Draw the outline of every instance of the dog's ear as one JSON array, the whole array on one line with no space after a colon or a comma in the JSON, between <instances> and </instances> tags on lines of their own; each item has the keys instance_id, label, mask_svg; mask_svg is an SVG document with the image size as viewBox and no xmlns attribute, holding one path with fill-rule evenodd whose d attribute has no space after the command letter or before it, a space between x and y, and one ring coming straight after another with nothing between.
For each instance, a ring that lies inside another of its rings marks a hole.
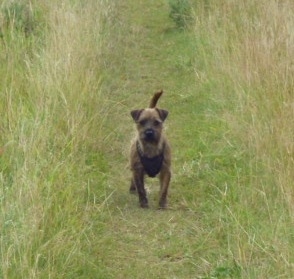
<instances>
[{"instance_id":1,"label":"dog's ear","mask_svg":"<svg viewBox=\"0 0 294 279\"><path fill-rule=\"evenodd\" d=\"M142 114L143 109L139 109L141 110L135 110L131 111L131 115L134 121L137 121L139 119L141 112Z\"/></svg>"},{"instance_id":2,"label":"dog's ear","mask_svg":"<svg viewBox=\"0 0 294 279\"><path fill-rule=\"evenodd\" d=\"M167 117L169 112L167 110L161 109L156 108L157 111L162 121L164 121Z\"/></svg>"}]
</instances>

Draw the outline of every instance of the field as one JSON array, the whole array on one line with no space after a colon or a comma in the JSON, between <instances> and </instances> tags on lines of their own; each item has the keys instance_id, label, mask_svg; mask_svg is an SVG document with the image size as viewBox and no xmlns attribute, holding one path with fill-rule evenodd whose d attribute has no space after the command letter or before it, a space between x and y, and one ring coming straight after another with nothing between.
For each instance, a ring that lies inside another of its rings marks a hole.
<instances>
[{"instance_id":1,"label":"field","mask_svg":"<svg viewBox=\"0 0 294 279\"><path fill-rule=\"evenodd\" d=\"M212 279L241 278L294 278L294 92L294 3L290 0L213 1L209 0L188 1L166 0L110 1L104 0L0 1L0 279L51 278L184 278ZM158 106L170 111L165 128L173 150L172 177L168 210L158 210L158 179L146 179L150 206L147 210L139 208L137 197L128 193L131 174L128 166L129 146L135 132L130 110L147 106L153 93L162 88L165 92Z\"/></svg>"}]
</instances>

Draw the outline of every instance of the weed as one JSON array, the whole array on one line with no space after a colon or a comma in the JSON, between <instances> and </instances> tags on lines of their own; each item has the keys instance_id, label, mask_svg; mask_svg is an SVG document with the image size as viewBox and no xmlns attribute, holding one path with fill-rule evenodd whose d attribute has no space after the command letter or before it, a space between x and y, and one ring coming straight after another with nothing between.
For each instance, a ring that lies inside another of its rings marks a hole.
<instances>
[{"instance_id":1,"label":"weed","mask_svg":"<svg viewBox=\"0 0 294 279\"><path fill-rule=\"evenodd\" d=\"M182 29L186 28L192 18L191 12L191 8L190 1L188 0L169 0L170 11L169 16L175 23L177 27L177 28Z\"/></svg>"},{"instance_id":2,"label":"weed","mask_svg":"<svg viewBox=\"0 0 294 279\"><path fill-rule=\"evenodd\" d=\"M241 268L235 262L234 265L232 267L222 266L217 267L208 277L204 277L201 279L236 279L241 278Z\"/></svg>"},{"instance_id":3,"label":"weed","mask_svg":"<svg viewBox=\"0 0 294 279\"><path fill-rule=\"evenodd\" d=\"M11 1L4 5L1 11L0 19L1 17L2 19L1 26L1 33L6 32L4 31L9 30L12 32L16 31L20 32L24 32L27 36L32 33L35 27L36 22L35 22L33 14L29 7L24 3L19 2L15 1Z\"/></svg>"}]
</instances>

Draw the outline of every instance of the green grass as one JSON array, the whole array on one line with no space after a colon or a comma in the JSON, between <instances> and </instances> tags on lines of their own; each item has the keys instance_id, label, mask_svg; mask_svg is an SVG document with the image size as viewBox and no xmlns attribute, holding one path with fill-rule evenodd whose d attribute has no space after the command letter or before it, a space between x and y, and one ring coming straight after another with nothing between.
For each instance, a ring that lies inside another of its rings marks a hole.
<instances>
[{"instance_id":1,"label":"green grass","mask_svg":"<svg viewBox=\"0 0 294 279\"><path fill-rule=\"evenodd\" d=\"M292 46L294 20L291 16L294 8L290 0L283 3L251 0L241 4L237 1L190 1L193 19L183 30L169 17L171 7L168 1L127 1L111 4L107 1L46 1L0 2L0 203L0 278L142 278L294 278L293 197L293 98L291 92L293 87ZM171 182L168 211L157 211L159 185L156 179L147 179L150 203L150 210L139 209L137 197L128 193L130 174L128 163L129 149L134 130L129 111L147 106L153 93L160 89L166 91L158 105L170 111L166 125L173 152L173 176Z\"/></svg>"}]
</instances>

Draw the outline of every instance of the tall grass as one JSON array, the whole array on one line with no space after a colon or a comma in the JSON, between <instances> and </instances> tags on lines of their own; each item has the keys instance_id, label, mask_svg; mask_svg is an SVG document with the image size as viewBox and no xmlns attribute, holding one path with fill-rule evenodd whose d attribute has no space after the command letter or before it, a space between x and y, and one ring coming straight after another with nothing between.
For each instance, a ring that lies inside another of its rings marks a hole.
<instances>
[{"instance_id":1,"label":"tall grass","mask_svg":"<svg viewBox=\"0 0 294 279\"><path fill-rule=\"evenodd\" d=\"M103 42L103 23L111 8L107 1L50 1L24 1L22 5L8 1L2 3L2 17L0 49L0 104L1 116L0 129L1 159L0 193L1 207L0 214L1 226L0 243L1 257L0 278L90 278L91 274L87 274L87 266L92 264L89 260L85 263L84 251L88 242L81 241L89 225L84 213L90 203L99 202L99 195L94 201L91 184L103 186L103 168L105 168L100 150L102 139L103 120L107 115L106 97L100 91L101 79L101 46ZM26 25L32 26L28 32Z\"/></svg>"},{"instance_id":2,"label":"tall grass","mask_svg":"<svg viewBox=\"0 0 294 279\"><path fill-rule=\"evenodd\" d=\"M294 6L292 1L198 1L195 7L195 19L194 32L198 49L195 70L198 81L204 83L212 82L216 85L211 97L222 109L222 120L227 127L226 137L227 145L237 147L245 163L240 167L247 170L247 177L238 175L236 184L239 188L234 190L240 198L238 205L231 203L227 205L226 213L236 227L229 249L237 249L233 253L241 264L248 267L247 275L271 277L272 271L289 276L289 271L293 269L293 235L291 227L293 223L294 209L293 175L294 163L294 130L293 126L294 110L293 96L294 78L293 58L294 22L293 18ZM249 272L256 262L256 258L270 259L271 266L259 273L257 270Z\"/></svg>"},{"instance_id":3,"label":"tall grass","mask_svg":"<svg viewBox=\"0 0 294 279\"><path fill-rule=\"evenodd\" d=\"M293 177L290 171L293 167L293 128L291 124L293 117L293 100L292 91L294 83L292 62L291 61L294 54L294 49L292 45L294 38L293 26L294 22L291 17L294 7L291 1L280 3L273 1L251 1L241 4L234 1L230 3L220 2L216 5L212 3L206 13L205 28L208 32L211 54L214 58L210 60L210 68L213 75L222 77L224 86L220 86L220 96L232 102L232 114L235 119L229 118L228 123L232 125L232 129L244 142L254 156L253 161L260 161L267 170L269 181L275 181L275 185L285 192L290 191ZM196 27L196 37L202 26L197 22ZM237 119L234 114L238 114Z\"/></svg>"}]
</instances>

